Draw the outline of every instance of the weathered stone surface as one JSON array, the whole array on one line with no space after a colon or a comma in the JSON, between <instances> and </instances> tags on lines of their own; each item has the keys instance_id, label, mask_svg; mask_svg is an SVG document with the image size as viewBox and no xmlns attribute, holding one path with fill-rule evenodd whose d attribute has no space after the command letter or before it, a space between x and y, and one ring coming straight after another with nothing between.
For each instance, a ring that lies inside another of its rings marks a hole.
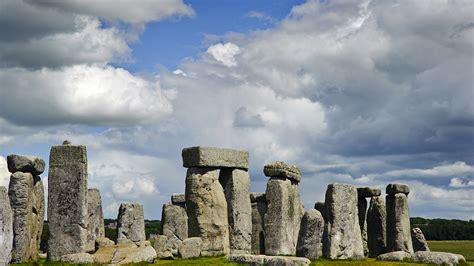
<instances>
[{"instance_id":1,"label":"weathered stone surface","mask_svg":"<svg viewBox=\"0 0 474 266\"><path fill-rule=\"evenodd\" d=\"M201 253L201 249L202 241L199 237L192 237L183 241L179 248L179 255L184 259L199 257Z\"/></svg>"},{"instance_id":2,"label":"weathered stone surface","mask_svg":"<svg viewBox=\"0 0 474 266\"><path fill-rule=\"evenodd\" d=\"M117 221L117 243L135 242L144 241L146 238L145 233L144 216L143 205L139 203L122 203L120 206Z\"/></svg>"},{"instance_id":3,"label":"weathered stone surface","mask_svg":"<svg viewBox=\"0 0 474 266\"><path fill-rule=\"evenodd\" d=\"M266 197L264 192L252 192L254 193L250 193L250 199L251 203L258 202L265 202L266 204Z\"/></svg>"},{"instance_id":4,"label":"weathered stone surface","mask_svg":"<svg viewBox=\"0 0 474 266\"><path fill-rule=\"evenodd\" d=\"M314 208L320 212L324 220L326 220L325 216L326 214L325 207L325 203L323 202L316 202Z\"/></svg>"},{"instance_id":5,"label":"weathered stone surface","mask_svg":"<svg viewBox=\"0 0 474 266\"><path fill-rule=\"evenodd\" d=\"M411 235L408 203L406 194L401 193L395 194L390 194L386 196L387 225L387 252L396 251L404 251L413 254L413 248L412 244Z\"/></svg>"},{"instance_id":6,"label":"weathered stone surface","mask_svg":"<svg viewBox=\"0 0 474 266\"><path fill-rule=\"evenodd\" d=\"M231 255L227 257L228 262L229 261L240 263L242 264L257 265L281 266L293 266L308 265L310 264L310 260L306 258L298 257L276 256L255 255L243 254L238 254L234 255Z\"/></svg>"},{"instance_id":7,"label":"weathered stone surface","mask_svg":"<svg viewBox=\"0 0 474 266\"><path fill-rule=\"evenodd\" d=\"M358 202L357 191L354 186L346 184L330 184L327 188L325 200L326 217L324 234L323 239L323 253L324 257L332 259L360 259L364 257L363 245L359 223L357 203Z\"/></svg>"},{"instance_id":8,"label":"weathered stone surface","mask_svg":"<svg viewBox=\"0 0 474 266\"><path fill-rule=\"evenodd\" d=\"M0 265L8 265L11 259L11 255L13 242L13 214L8 193L6 188L0 185Z\"/></svg>"},{"instance_id":9,"label":"weathered stone surface","mask_svg":"<svg viewBox=\"0 0 474 266\"><path fill-rule=\"evenodd\" d=\"M88 253L77 253L73 254L68 254L61 256L60 261L65 263L78 264L83 264L94 263L94 256Z\"/></svg>"},{"instance_id":10,"label":"weathered stone surface","mask_svg":"<svg viewBox=\"0 0 474 266\"><path fill-rule=\"evenodd\" d=\"M87 199L88 207L88 231L86 251L88 252L95 251L96 245L96 240L102 237L105 237L105 231L103 213L102 208L102 204L100 191L96 188L88 189L88 201Z\"/></svg>"},{"instance_id":11,"label":"weathered stone surface","mask_svg":"<svg viewBox=\"0 0 474 266\"><path fill-rule=\"evenodd\" d=\"M115 244L115 242L106 237L100 237L95 240L95 250L97 250L103 247L110 246L116 245Z\"/></svg>"},{"instance_id":12,"label":"weathered stone surface","mask_svg":"<svg viewBox=\"0 0 474 266\"><path fill-rule=\"evenodd\" d=\"M13 173L17 172L21 172L30 173L35 176L35 175L39 175L43 173L45 169L45 161L39 157L31 156L25 156L13 154L7 156L7 163L9 172Z\"/></svg>"},{"instance_id":13,"label":"weathered stone surface","mask_svg":"<svg viewBox=\"0 0 474 266\"><path fill-rule=\"evenodd\" d=\"M376 259L378 260L385 261L400 261L413 259L411 254L404 251L395 251L393 252L385 253L378 256L377 257Z\"/></svg>"},{"instance_id":14,"label":"weathered stone surface","mask_svg":"<svg viewBox=\"0 0 474 266\"><path fill-rule=\"evenodd\" d=\"M186 204L185 198L185 194L172 194L171 199L172 204L177 205L178 205L185 208L185 202Z\"/></svg>"},{"instance_id":15,"label":"weathered stone surface","mask_svg":"<svg viewBox=\"0 0 474 266\"><path fill-rule=\"evenodd\" d=\"M32 259L36 259L40 248L42 232L43 232L43 227L45 215L45 207L44 186L42 181L39 176L33 176L33 192L32 219L33 223L31 229L32 234L31 237L31 241L30 246L32 254Z\"/></svg>"},{"instance_id":16,"label":"weathered stone surface","mask_svg":"<svg viewBox=\"0 0 474 266\"><path fill-rule=\"evenodd\" d=\"M388 184L386 188L386 194L393 195L398 193L402 193L408 195L410 191L408 186L404 184Z\"/></svg>"},{"instance_id":17,"label":"weathered stone surface","mask_svg":"<svg viewBox=\"0 0 474 266\"><path fill-rule=\"evenodd\" d=\"M369 251L368 249L368 245L367 224L366 220L367 214L367 201L365 197L360 197L360 194L358 193L359 197L358 198L358 207L359 225L360 227L363 246L364 252L364 256L368 256Z\"/></svg>"},{"instance_id":18,"label":"weathered stone surface","mask_svg":"<svg viewBox=\"0 0 474 266\"><path fill-rule=\"evenodd\" d=\"M369 208L367 214L367 232L369 253L369 257L374 258L381 254L386 253L386 210L385 203L382 196L371 197Z\"/></svg>"},{"instance_id":19,"label":"weathered stone surface","mask_svg":"<svg viewBox=\"0 0 474 266\"><path fill-rule=\"evenodd\" d=\"M144 262L153 263L156 257L156 253L155 250L148 241L143 241L134 243L131 242L118 244L118 245L102 247L94 254L94 262L102 264L124 264Z\"/></svg>"},{"instance_id":20,"label":"weathered stone surface","mask_svg":"<svg viewBox=\"0 0 474 266\"><path fill-rule=\"evenodd\" d=\"M169 204L163 204L161 223L162 221L162 235L167 236L168 240L168 245L174 255L178 253L178 247L182 244L180 243L188 237L188 217L186 211L183 207L177 205Z\"/></svg>"},{"instance_id":21,"label":"weathered stone surface","mask_svg":"<svg viewBox=\"0 0 474 266\"><path fill-rule=\"evenodd\" d=\"M202 240L202 256L212 256L224 254L228 254L230 250L229 243L229 236L227 204L224 192L219 180L218 171L211 168L197 168L193 167L188 169L186 179L186 199L188 219L188 237L200 237Z\"/></svg>"},{"instance_id":22,"label":"weathered stone surface","mask_svg":"<svg viewBox=\"0 0 474 266\"><path fill-rule=\"evenodd\" d=\"M265 176L270 177L287 178L292 180L296 182L300 182L301 180L301 174L300 170L297 166L285 163L280 161L276 161L276 162L271 163L264 166L264 172Z\"/></svg>"},{"instance_id":23,"label":"weathered stone surface","mask_svg":"<svg viewBox=\"0 0 474 266\"><path fill-rule=\"evenodd\" d=\"M265 195L265 193L260 193L261 196L256 196L254 192L251 195L251 201L253 194L255 200L251 202L252 212L252 254L265 254L265 243L264 216L267 211L267 207L266 200L262 201L257 200L265 197L261 195L261 194Z\"/></svg>"},{"instance_id":24,"label":"weathered stone surface","mask_svg":"<svg viewBox=\"0 0 474 266\"><path fill-rule=\"evenodd\" d=\"M88 210L87 201L87 155L85 146L63 145L51 147L49 167L48 188L48 220L49 224L48 255L49 260L57 261L64 255L85 252L87 241L87 227L88 219L87 214Z\"/></svg>"},{"instance_id":25,"label":"weathered stone surface","mask_svg":"<svg viewBox=\"0 0 474 266\"><path fill-rule=\"evenodd\" d=\"M157 256L157 258L167 258L169 259L173 258L173 255L171 251L168 247L167 242L168 244L168 237L164 235L157 235L153 237L154 242L153 244L153 248L155 249Z\"/></svg>"},{"instance_id":26,"label":"weathered stone surface","mask_svg":"<svg viewBox=\"0 0 474 266\"><path fill-rule=\"evenodd\" d=\"M229 230L230 252L236 254L247 253L247 254L251 252L252 236L252 211L250 199L250 176L246 170L236 169L222 169L219 176L219 180L224 189L224 191L227 203Z\"/></svg>"},{"instance_id":27,"label":"weathered stone surface","mask_svg":"<svg viewBox=\"0 0 474 266\"><path fill-rule=\"evenodd\" d=\"M456 265L460 263L461 262L466 262L465 258L462 255L444 252L417 251L419 252L414 253L413 257L414 261L419 262L430 264L443 265Z\"/></svg>"},{"instance_id":28,"label":"weathered stone surface","mask_svg":"<svg viewBox=\"0 0 474 266\"><path fill-rule=\"evenodd\" d=\"M297 184L288 179L275 179L271 178L267 183L266 193L267 207L267 211L264 218L265 228L265 253L268 255L294 255L296 252L296 247L301 219L304 213L304 209L300 200L299 189Z\"/></svg>"},{"instance_id":29,"label":"weathered stone surface","mask_svg":"<svg viewBox=\"0 0 474 266\"><path fill-rule=\"evenodd\" d=\"M225 148L209 147L202 147L199 146L195 147L185 148L182 150L183 166L187 168L194 167L224 168L231 168L248 169L248 165L249 155L248 151L229 149Z\"/></svg>"},{"instance_id":30,"label":"weathered stone surface","mask_svg":"<svg viewBox=\"0 0 474 266\"><path fill-rule=\"evenodd\" d=\"M33 215L33 187L34 179L31 173L15 172L10 176L9 191L9 197L13 215L13 230L14 238L13 236L12 262L25 262L31 259L36 259L35 248L32 249L33 240L36 219Z\"/></svg>"},{"instance_id":31,"label":"weathered stone surface","mask_svg":"<svg viewBox=\"0 0 474 266\"><path fill-rule=\"evenodd\" d=\"M315 259L322 256L322 238L324 230L324 220L321 214L318 210L314 209L309 209L304 215L302 219L296 250L296 255L301 257L305 257L311 259Z\"/></svg>"},{"instance_id":32,"label":"weathered stone surface","mask_svg":"<svg viewBox=\"0 0 474 266\"><path fill-rule=\"evenodd\" d=\"M377 188L363 187L358 187L357 189L358 197L363 198L368 198L376 196L380 196L381 194L381 190Z\"/></svg>"},{"instance_id":33,"label":"weathered stone surface","mask_svg":"<svg viewBox=\"0 0 474 266\"><path fill-rule=\"evenodd\" d=\"M430 251L426 240L423 233L420 228L413 228L411 231L411 235L412 239L413 247L414 252L421 251Z\"/></svg>"}]
</instances>

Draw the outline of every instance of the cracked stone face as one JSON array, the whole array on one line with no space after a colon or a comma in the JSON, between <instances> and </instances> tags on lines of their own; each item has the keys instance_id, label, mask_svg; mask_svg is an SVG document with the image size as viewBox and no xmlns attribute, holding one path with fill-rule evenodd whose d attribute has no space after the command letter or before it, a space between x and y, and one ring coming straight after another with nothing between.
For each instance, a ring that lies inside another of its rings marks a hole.
<instances>
[{"instance_id":1,"label":"cracked stone face","mask_svg":"<svg viewBox=\"0 0 474 266\"><path fill-rule=\"evenodd\" d=\"M143 205L139 203L123 203L120 205L119 212L117 222L117 243L137 242L146 240L145 233L144 216Z\"/></svg>"}]
</instances>

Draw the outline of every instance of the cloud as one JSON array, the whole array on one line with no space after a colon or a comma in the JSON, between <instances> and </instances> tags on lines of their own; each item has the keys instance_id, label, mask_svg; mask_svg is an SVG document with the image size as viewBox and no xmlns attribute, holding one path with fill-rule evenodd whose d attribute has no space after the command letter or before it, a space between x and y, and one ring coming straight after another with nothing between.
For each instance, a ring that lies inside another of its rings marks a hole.
<instances>
[{"instance_id":1,"label":"cloud","mask_svg":"<svg viewBox=\"0 0 474 266\"><path fill-rule=\"evenodd\" d=\"M410 169L394 170L390 171L380 174L374 175L373 178L398 178L402 177L415 178L422 178L443 177L447 177L461 175L470 174L474 173L474 166L459 161L452 164L436 166L430 169Z\"/></svg>"},{"instance_id":2,"label":"cloud","mask_svg":"<svg viewBox=\"0 0 474 266\"><path fill-rule=\"evenodd\" d=\"M8 189L10 177L11 173L8 170L7 161L5 157L1 156L0 157L0 186L3 186L7 188Z\"/></svg>"},{"instance_id":3,"label":"cloud","mask_svg":"<svg viewBox=\"0 0 474 266\"><path fill-rule=\"evenodd\" d=\"M272 23L276 20L275 19L268 15L263 12L253 10L248 12L245 15L246 17L253 18L264 21Z\"/></svg>"},{"instance_id":4,"label":"cloud","mask_svg":"<svg viewBox=\"0 0 474 266\"><path fill-rule=\"evenodd\" d=\"M0 69L0 83L4 84L0 90L0 116L14 124L21 125L81 124L98 125L114 125L119 126L152 123L172 112L171 102L163 94L157 81L151 81L134 75L123 69L108 66L104 67L85 65L77 65L72 67L67 67L57 70L46 69L31 71L22 68Z\"/></svg>"},{"instance_id":5,"label":"cloud","mask_svg":"<svg viewBox=\"0 0 474 266\"><path fill-rule=\"evenodd\" d=\"M458 177L457 177L450 179L450 183L449 186L452 187L459 188L474 187L474 179L471 177L462 178Z\"/></svg>"},{"instance_id":6,"label":"cloud","mask_svg":"<svg viewBox=\"0 0 474 266\"><path fill-rule=\"evenodd\" d=\"M232 43L228 43L224 44L219 43L211 46L207 49L207 53L211 54L214 58L216 60L222 63L226 66L229 67L236 66L237 64L235 58L235 56L241 53L241 52L240 48L236 45Z\"/></svg>"}]
</instances>

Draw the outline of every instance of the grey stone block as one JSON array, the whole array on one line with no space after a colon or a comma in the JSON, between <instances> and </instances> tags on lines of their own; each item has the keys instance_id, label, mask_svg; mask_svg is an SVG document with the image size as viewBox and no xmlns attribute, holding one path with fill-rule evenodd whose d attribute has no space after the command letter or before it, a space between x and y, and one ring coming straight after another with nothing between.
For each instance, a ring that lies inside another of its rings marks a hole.
<instances>
[{"instance_id":1,"label":"grey stone block","mask_svg":"<svg viewBox=\"0 0 474 266\"><path fill-rule=\"evenodd\" d=\"M388 184L386 188L386 194L393 195L398 193L402 193L408 195L410 191L408 186L404 184Z\"/></svg>"},{"instance_id":2,"label":"grey stone block","mask_svg":"<svg viewBox=\"0 0 474 266\"><path fill-rule=\"evenodd\" d=\"M197 147L184 148L182 151L183 166L187 168L194 167L224 168L236 168L248 170L249 155L248 151L230 149L224 148L211 147L207 147L195 146Z\"/></svg>"},{"instance_id":3,"label":"grey stone block","mask_svg":"<svg viewBox=\"0 0 474 266\"><path fill-rule=\"evenodd\" d=\"M35 175L39 175L43 173L45 169L45 161L39 157L24 155L26 156L13 154L7 156L7 163L9 172L14 173L18 171L21 172L30 173L35 176Z\"/></svg>"},{"instance_id":4,"label":"grey stone block","mask_svg":"<svg viewBox=\"0 0 474 266\"><path fill-rule=\"evenodd\" d=\"M264 166L264 172L265 176L270 177L283 178L287 178L292 180L296 182L300 182L301 180L301 174L300 170L297 166L285 163L280 161L276 161L276 162L271 163Z\"/></svg>"}]
</instances>

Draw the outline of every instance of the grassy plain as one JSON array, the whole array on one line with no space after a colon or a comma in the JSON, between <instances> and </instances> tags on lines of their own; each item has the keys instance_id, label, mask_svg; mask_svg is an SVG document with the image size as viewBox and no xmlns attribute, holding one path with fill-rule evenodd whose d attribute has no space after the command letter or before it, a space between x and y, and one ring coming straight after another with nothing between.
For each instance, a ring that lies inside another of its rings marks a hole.
<instances>
[{"instance_id":1,"label":"grassy plain","mask_svg":"<svg viewBox=\"0 0 474 266\"><path fill-rule=\"evenodd\" d=\"M463 255L466 259L467 261L471 261L474 265L474 241L472 240L470 241L428 241L428 245L431 251L439 251L455 253Z\"/></svg>"}]
</instances>

